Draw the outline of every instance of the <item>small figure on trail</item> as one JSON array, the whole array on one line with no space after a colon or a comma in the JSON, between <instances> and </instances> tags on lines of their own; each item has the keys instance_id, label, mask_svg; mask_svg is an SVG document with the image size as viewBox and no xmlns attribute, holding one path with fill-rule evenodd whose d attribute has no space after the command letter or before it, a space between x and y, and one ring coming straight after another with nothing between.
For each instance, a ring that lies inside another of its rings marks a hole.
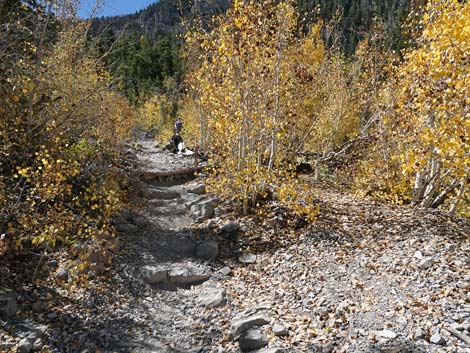
<instances>
[{"instance_id":1,"label":"small figure on trail","mask_svg":"<svg viewBox=\"0 0 470 353\"><path fill-rule=\"evenodd\" d=\"M177 119L175 123L175 133L179 134L181 131L183 126L181 120L179 119Z\"/></svg>"},{"instance_id":2,"label":"small figure on trail","mask_svg":"<svg viewBox=\"0 0 470 353\"><path fill-rule=\"evenodd\" d=\"M171 138L171 151L174 153L180 152L184 152L184 143L182 137L181 137L179 132L177 131Z\"/></svg>"}]
</instances>

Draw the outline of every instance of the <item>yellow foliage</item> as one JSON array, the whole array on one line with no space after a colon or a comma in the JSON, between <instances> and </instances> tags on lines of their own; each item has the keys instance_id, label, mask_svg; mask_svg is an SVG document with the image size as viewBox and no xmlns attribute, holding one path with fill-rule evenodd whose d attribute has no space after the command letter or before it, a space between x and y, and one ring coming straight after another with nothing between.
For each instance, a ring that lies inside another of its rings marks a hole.
<instances>
[{"instance_id":1,"label":"yellow foliage","mask_svg":"<svg viewBox=\"0 0 470 353\"><path fill-rule=\"evenodd\" d=\"M470 143L470 112L468 87L470 86L470 66L469 62L470 44L470 3L447 0L448 1L430 1L421 22L423 30L420 38L417 39L417 48L407 51L403 64L398 68L394 77L381 94L384 105L393 108L384 111L381 125L382 133L377 149L382 151L387 158L383 159L382 170L387 168L388 186L385 191L391 197L425 207L448 206L452 211L459 210L463 214L468 214L469 207Z\"/></svg>"},{"instance_id":2,"label":"yellow foliage","mask_svg":"<svg viewBox=\"0 0 470 353\"><path fill-rule=\"evenodd\" d=\"M13 93L20 99L6 100L0 99L0 170L2 175L0 193L0 232L3 236L1 247L8 243L8 251L21 251L24 245L56 247L71 244L80 239L94 240L99 246L105 246L101 240L102 234L112 234L111 217L123 206L124 192L119 190L126 183L118 169L117 158L121 147L134 120L132 110L124 99L109 89L111 78L85 50L86 24L65 17L61 22L61 30L53 47L39 51L42 57L33 59L26 55L22 60L22 68L9 76ZM0 91L0 98L12 93Z\"/></svg>"},{"instance_id":3,"label":"yellow foliage","mask_svg":"<svg viewBox=\"0 0 470 353\"><path fill-rule=\"evenodd\" d=\"M261 4L255 1L247 1L229 9L226 16L221 17L211 33L188 33L187 40L189 48L200 47L202 61L189 80L191 88L188 100L192 102L190 108L185 111L184 120L192 123L200 134L200 145L211 149L212 178L210 182L214 190L226 197L238 199L246 212L249 205L256 206L259 197L284 185L283 194L288 190L295 194L280 198L291 205L294 211L313 217L313 203L306 197L301 208L300 204L304 195L298 193L296 188L286 186L299 182L291 178L286 178L286 171L290 169L295 146L295 133L300 128L298 118L305 94L299 87L299 82L316 72L324 50L317 27L302 42L296 38L297 16L290 1L282 2L268 1ZM306 62L292 61L301 50L305 51ZM299 206L293 207L296 202Z\"/></svg>"},{"instance_id":4,"label":"yellow foliage","mask_svg":"<svg viewBox=\"0 0 470 353\"><path fill-rule=\"evenodd\" d=\"M160 95L152 97L145 102L143 106L139 109L138 113L141 122L146 130L155 132L155 138L160 141L169 141L174 132L174 127L175 119L173 115L174 106L175 103L164 94L160 94Z\"/></svg>"}]
</instances>

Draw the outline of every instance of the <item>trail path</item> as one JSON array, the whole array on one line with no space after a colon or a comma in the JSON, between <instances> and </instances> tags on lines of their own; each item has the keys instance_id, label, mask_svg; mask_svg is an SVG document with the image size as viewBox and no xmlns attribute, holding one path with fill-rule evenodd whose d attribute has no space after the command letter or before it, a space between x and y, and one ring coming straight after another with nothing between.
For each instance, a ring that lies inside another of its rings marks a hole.
<instances>
[{"instance_id":1,"label":"trail path","mask_svg":"<svg viewBox=\"0 0 470 353\"><path fill-rule=\"evenodd\" d=\"M158 148L153 140L140 140L137 156L142 172L141 209L136 213L131 213L121 219L116 227L122 231L124 238L122 242L125 252L122 259L117 259L118 266L117 273L122 275L123 282L133 298L131 305L125 308L126 314L141 319L138 325L129 328L129 340L120 340L118 351L126 351L126 347L135 352L200 352L211 346L211 334L203 329L202 321L204 317L197 298L202 291L216 287L217 278L216 269L207 260L217 255L217 246L207 249L211 244L195 238L189 226L199 218L205 218L213 212L212 200L206 196L204 186L191 181L194 177L194 158L173 154Z\"/></svg>"}]
</instances>

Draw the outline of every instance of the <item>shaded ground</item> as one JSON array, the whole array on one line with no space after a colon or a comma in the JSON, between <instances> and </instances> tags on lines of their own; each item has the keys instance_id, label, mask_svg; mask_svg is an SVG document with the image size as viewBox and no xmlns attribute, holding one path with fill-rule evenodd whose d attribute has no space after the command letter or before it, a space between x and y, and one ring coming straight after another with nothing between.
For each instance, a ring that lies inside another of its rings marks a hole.
<instances>
[{"instance_id":1,"label":"shaded ground","mask_svg":"<svg viewBox=\"0 0 470 353\"><path fill-rule=\"evenodd\" d=\"M272 337L272 344L291 348L293 352L470 352L470 347L446 331L446 327L455 327L469 335L470 318L470 224L464 220L452 218L439 211L414 210L386 205L373 201L331 191L323 186L319 196L323 207L319 219L310 229L283 235L285 245L271 251L266 247L260 249L256 263L248 266L237 266L232 277L220 283L228 289L230 305L217 310L219 315L229 317L241 309L264 304L272 309L273 320L281 323L290 331L287 337ZM245 227L249 233L245 241L248 245L254 238L253 249L260 243L269 244L271 238L276 237L276 227L268 227L273 220L268 218L264 227L251 226L247 220ZM237 352L236 345L230 341L220 341L228 352ZM382 330L392 331L391 337L386 338L387 333ZM229 329L227 323L221 331Z\"/></svg>"}]
</instances>

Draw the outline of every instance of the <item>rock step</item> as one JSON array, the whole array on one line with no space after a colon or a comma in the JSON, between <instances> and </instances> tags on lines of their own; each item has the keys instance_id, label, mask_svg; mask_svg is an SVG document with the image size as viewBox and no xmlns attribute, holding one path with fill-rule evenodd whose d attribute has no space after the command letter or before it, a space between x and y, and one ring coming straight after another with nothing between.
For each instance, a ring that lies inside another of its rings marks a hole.
<instances>
[{"instance_id":1,"label":"rock step","mask_svg":"<svg viewBox=\"0 0 470 353\"><path fill-rule=\"evenodd\" d=\"M183 265L178 265L171 269L154 266L146 266L142 269L141 274L144 281L149 284L157 284L167 282L177 285L187 285L198 284L206 281L212 276L206 270L191 264L187 264Z\"/></svg>"}]
</instances>

